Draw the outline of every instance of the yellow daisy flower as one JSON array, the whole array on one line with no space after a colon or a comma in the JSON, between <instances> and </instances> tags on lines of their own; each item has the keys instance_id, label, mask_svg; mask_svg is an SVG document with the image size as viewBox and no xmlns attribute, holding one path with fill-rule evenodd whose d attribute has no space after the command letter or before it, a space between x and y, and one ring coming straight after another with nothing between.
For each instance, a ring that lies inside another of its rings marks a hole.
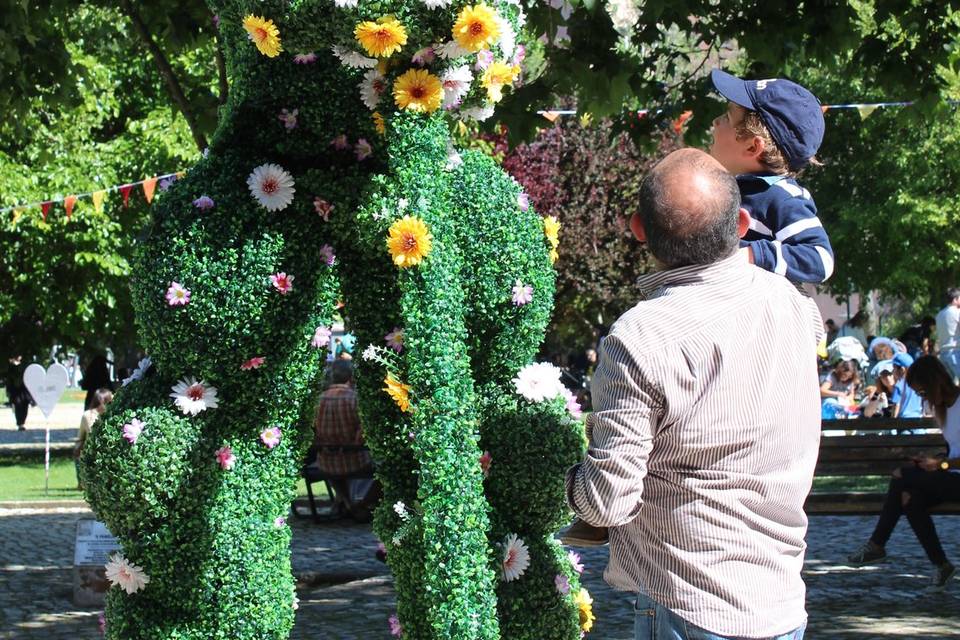
<instances>
[{"instance_id":1,"label":"yellow daisy flower","mask_svg":"<svg viewBox=\"0 0 960 640\"><path fill-rule=\"evenodd\" d=\"M386 127L384 118L382 114L378 112L374 112L372 116L375 127L378 134L383 135L386 133Z\"/></svg>"},{"instance_id":2,"label":"yellow daisy flower","mask_svg":"<svg viewBox=\"0 0 960 640\"><path fill-rule=\"evenodd\" d=\"M369 55L376 57L388 57L397 52L407 43L407 32L401 23L392 16L383 16L377 22L367 21L359 23L356 27L354 33L357 40Z\"/></svg>"},{"instance_id":3,"label":"yellow daisy flower","mask_svg":"<svg viewBox=\"0 0 960 640\"><path fill-rule=\"evenodd\" d=\"M410 407L409 394L411 387L396 380L392 374L388 374L383 382L388 386L383 388L395 402L402 412L408 412Z\"/></svg>"},{"instance_id":4,"label":"yellow daisy flower","mask_svg":"<svg viewBox=\"0 0 960 640\"><path fill-rule=\"evenodd\" d=\"M558 260L559 256L559 255L556 249L551 249L549 256L551 263L553 264Z\"/></svg>"},{"instance_id":5,"label":"yellow daisy flower","mask_svg":"<svg viewBox=\"0 0 960 640\"><path fill-rule=\"evenodd\" d=\"M459 14L453 28L452 35L457 44L471 52L477 52L495 43L500 37L500 29L497 19L497 14L494 9L484 4L464 7Z\"/></svg>"},{"instance_id":6,"label":"yellow daisy flower","mask_svg":"<svg viewBox=\"0 0 960 640\"><path fill-rule=\"evenodd\" d=\"M512 65L499 61L495 61L488 66L482 77L482 85L487 91L490 102L499 102L502 98L502 90L505 85L511 85L519 76L521 69L519 65Z\"/></svg>"},{"instance_id":7,"label":"yellow daisy flower","mask_svg":"<svg viewBox=\"0 0 960 640\"><path fill-rule=\"evenodd\" d=\"M436 110L442 105L443 97L443 90L441 80L436 76L423 69L410 69L395 80L393 92L397 106L402 109L431 113Z\"/></svg>"},{"instance_id":8,"label":"yellow daisy flower","mask_svg":"<svg viewBox=\"0 0 960 640\"><path fill-rule=\"evenodd\" d=\"M263 54L271 58L276 57L282 50L279 34L279 30L272 21L252 14L245 17L242 24L259 51Z\"/></svg>"},{"instance_id":9,"label":"yellow daisy flower","mask_svg":"<svg viewBox=\"0 0 960 640\"><path fill-rule=\"evenodd\" d=\"M592 628L595 618L592 609L593 601L586 588L581 588L573 600L579 606L580 626L582 631L589 632Z\"/></svg>"},{"instance_id":10,"label":"yellow daisy flower","mask_svg":"<svg viewBox=\"0 0 960 640\"><path fill-rule=\"evenodd\" d=\"M546 216L543 220L545 235L549 242L552 248L556 249L559 243L558 235L561 225L555 216Z\"/></svg>"},{"instance_id":11,"label":"yellow daisy flower","mask_svg":"<svg viewBox=\"0 0 960 640\"><path fill-rule=\"evenodd\" d=\"M389 230L389 237L387 241L387 246L396 265L402 268L418 265L430 252L432 247L432 236L422 219L407 215L392 224Z\"/></svg>"}]
</instances>

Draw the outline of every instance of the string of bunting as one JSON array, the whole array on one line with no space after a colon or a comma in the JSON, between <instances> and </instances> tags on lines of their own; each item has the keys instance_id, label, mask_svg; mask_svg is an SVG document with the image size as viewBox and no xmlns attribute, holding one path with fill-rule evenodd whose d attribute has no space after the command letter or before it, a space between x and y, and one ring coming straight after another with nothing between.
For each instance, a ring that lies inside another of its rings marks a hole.
<instances>
[{"instance_id":1,"label":"string of bunting","mask_svg":"<svg viewBox=\"0 0 960 640\"><path fill-rule=\"evenodd\" d=\"M103 207L107 194L113 192L119 192L122 196L124 208L129 206L129 197L134 187L141 185L144 197L149 205L152 201L158 182L182 177L186 172L180 171L146 178L139 181L122 184L90 192L71 194L64 197L0 208L0 214L13 212L13 224L29 209L39 207L45 222L55 204L61 203L68 219L70 218L79 199L90 197L96 213L103 213Z\"/></svg>"}]
</instances>

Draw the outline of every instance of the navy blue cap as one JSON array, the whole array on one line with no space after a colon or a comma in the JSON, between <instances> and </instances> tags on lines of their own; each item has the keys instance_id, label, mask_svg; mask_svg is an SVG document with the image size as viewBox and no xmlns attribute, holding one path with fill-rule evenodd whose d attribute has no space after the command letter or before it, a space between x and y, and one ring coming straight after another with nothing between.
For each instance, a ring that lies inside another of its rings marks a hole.
<instances>
[{"instance_id":1,"label":"navy blue cap","mask_svg":"<svg viewBox=\"0 0 960 640\"><path fill-rule=\"evenodd\" d=\"M815 155L823 140L825 124L820 102L810 91L800 85L785 79L743 80L715 68L711 73L711 81L718 92L726 99L758 114L783 154L790 168L795 171L801 169Z\"/></svg>"}]
</instances>

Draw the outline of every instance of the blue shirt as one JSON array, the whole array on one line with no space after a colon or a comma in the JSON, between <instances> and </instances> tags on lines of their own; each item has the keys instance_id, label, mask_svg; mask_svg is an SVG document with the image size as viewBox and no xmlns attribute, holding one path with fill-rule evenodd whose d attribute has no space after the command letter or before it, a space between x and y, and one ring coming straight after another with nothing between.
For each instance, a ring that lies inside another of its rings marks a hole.
<instances>
[{"instance_id":1,"label":"blue shirt","mask_svg":"<svg viewBox=\"0 0 960 640\"><path fill-rule=\"evenodd\" d=\"M891 403L896 404L900 404L899 418L918 418L923 417L922 408L922 398L906 383L906 379L903 378L895 384L893 392L891 396Z\"/></svg>"},{"instance_id":2,"label":"blue shirt","mask_svg":"<svg viewBox=\"0 0 960 640\"><path fill-rule=\"evenodd\" d=\"M742 206L750 215L749 230L741 241L741 247L748 246L752 247L755 264L766 270L785 276L790 282L825 282L833 272L834 258L829 239L817 215L817 210L809 191L801 187L794 179L779 175L742 174L736 177L741 196Z\"/></svg>"}]
</instances>

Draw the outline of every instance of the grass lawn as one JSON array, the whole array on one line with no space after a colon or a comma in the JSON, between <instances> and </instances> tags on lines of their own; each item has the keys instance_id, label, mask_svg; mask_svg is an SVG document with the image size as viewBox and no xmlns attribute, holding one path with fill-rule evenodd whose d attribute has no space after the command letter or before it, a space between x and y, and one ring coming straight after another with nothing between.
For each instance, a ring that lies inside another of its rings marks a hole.
<instances>
[{"instance_id":1,"label":"grass lawn","mask_svg":"<svg viewBox=\"0 0 960 640\"><path fill-rule=\"evenodd\" d=\"M0 501L25 501L83 499L82 492L78 490L73 458L51 458L49 493L44 493L44 467L42 458L18 456L0 458ZM323 484L314 484L314 495L322 499L327 497ZM298 479L297 496L307 496L304 480Z\"/></svg>"}]
</instances>

